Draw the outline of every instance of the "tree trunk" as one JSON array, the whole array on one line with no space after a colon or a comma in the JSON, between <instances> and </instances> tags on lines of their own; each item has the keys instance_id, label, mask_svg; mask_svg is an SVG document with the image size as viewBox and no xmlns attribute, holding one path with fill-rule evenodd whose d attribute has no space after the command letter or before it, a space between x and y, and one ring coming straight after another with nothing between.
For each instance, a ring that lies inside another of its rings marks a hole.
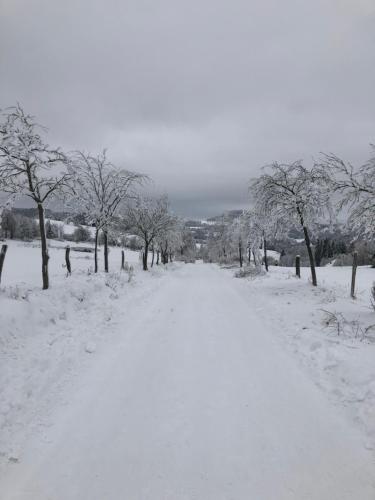
<instances>
[{"instance_id":1,"label":"tree trunk","mask_svg":"<svg viewBox=\"0 0 375 500\"><path fill-rule=\"evenodd\" d=\"M123 249L121 251L121 270L125 270L125 253Z\"/></svg>"},{"instance_id":2,"label":"tree trunk","mask_svg":"<svg viewBox=\"0 0 375 500\"><path fill-rule=\"evenodd\" d=\"M104 237L104 268L105 272L109 273L108 255L108 235L107 230L105 230L103 231Z\"/></svg>"},{"instance_id":3,"label":"tree trunk","mask_svg":"<svg viewBox=\"0 0 375 500\"><path fill-rule=\"evenodd\" d=\"M4 244L1 249L0 256L0 282L1 284L1 279L4 262L8 246L9 245Z\"/></svg>"},{"instance_id":4,"label":"tree trunk","mask_svg":"<svg viewBox=\"0 0 375 500\"><path fill-rule=\"evenodd\" d=\"M154 247L152 247L152 259L151 266L152 268L154 264L155 252Z\"/></svg>"},{"instance_id":5,"label":"tree trunk","mask_svg":"<svg viewBox=\"0 0 375 500\"><path fill-rule=\"evenodd\" d=\"M305 241L309 257L311 272L312 282L313 286L317 286L317 281L315 265L314 258L311 246L311 244L307 228L304 224L303 229Z\"/></svg>"},{"instance_id":6,"label":"tree trunk","mask_svg":"<svg viewBox=\"0 0 375 500\"><path fill-rule=\"evenodd\" d=\"M265 268L268 273L268 265L267 248L267 243L265 238L263 238L264 250L264 256Z\"/></svg>"},{"instance_id":7,"label":"tree trunk","mask_svg":"<svg viewBox=\"0 0 375 500\"><path fill-rule=\"evenodd\" d=\"M95 246L94 255L95 269L95 273L99 272L98 271L98 245L99 233L99 229L100 228L96 227L95 232Z\"/></svg>"},{"instance_id":8,"label":"tree trunk","mask_svg":"<svg viewBox=\"0 0 375 500\"><path fill-rule=\"evenodd\" d=\"M71 275L71 271L70 254L70 246L67 246L65 252L65 258L67 270L67 275Z\"/></svg>"},{"instance_id":9,"label":"tree trunk","mask_svg":"<svg viewBox=\"0 0 375 500\"><path fill-rule=\"evenodd\" d=\"M250 265L251 259L251 250L249 247L248 252L248 262Z\"/></svg>"},{"instance_id":10,"label":"tree trunk","mask_svg":"<svg viewBox=\"0 0 375 500\"><path fill-rule=\"evenodd\" d=\"M157 258L156 265L159 265L160 257L160 250L157 250Z\"/></svg>"},{"instance_id":11,"label":"tree trunk","mask_svg":"<svg viewBox=\"0 0 375 500\"><path fill-rule=\"evenodd\" d=\"M44 208L42 204L38 202L37 207L38 207L39 223L41 241L42 261L42 272L43 286L43 290L49 289L49 283L48 264L49 258L47 242L45 226L45 221Z\"/></svg>"},{"instance_id":12,"label":"tree trunk","mask_svg":"<svg viewBox=\"0 0 375 500\"><path fill-rule=\"evenodd\" d=\"M146 271L148 270L148 251L149 243L147 242L146 241L143 256L143 270Z\"/></svg>"},{"instance_id":13,"label":"tree trunk","mask_svg":"<svg viewBox=\"0 0 375 500\"><path fill-rule=\"evenodd\" d=\"M170 252L169 255L169 260L172 264L172 252Z\"/></svg>"},{"instance_id":14,"label":"tree trunk","mask_svg":"<svg viewBox=\"0 0 375 500\"><path fill-rule=\"evenodd\" d=\"M243 265L242 248L242 244L240 243L239 243L239 257L240 265L241 269Z\"/></svg>"}]
</instances>

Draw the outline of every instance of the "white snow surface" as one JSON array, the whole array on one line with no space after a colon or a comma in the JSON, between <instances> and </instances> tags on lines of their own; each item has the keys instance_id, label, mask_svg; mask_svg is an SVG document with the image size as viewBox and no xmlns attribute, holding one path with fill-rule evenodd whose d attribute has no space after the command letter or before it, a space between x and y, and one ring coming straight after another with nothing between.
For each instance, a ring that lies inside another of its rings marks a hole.
<instances>
[{"instance_id":1,"label":"white snow surface","mask_svg":"<svg viewBox=\"0 0 375 500\"><path fill-rule=\"evenodd\" d=\"M235 279L232 272L207 263L162 265L145 274L140 270L134 254L135 277L128 283L128 275L115 269L109 275L88 273L88 261L81 262L77 254L72 277L66 278L60 264L52 265L52 289L42 292L39 287L40 277L23 269L23 283L18 282L18 270L9 269L0 294L1 329L0 404L0 500L342 500L371 500L375 499L374 420L375 379L374 346L371 335L356 337L348 326L340 336L324 327L322 309L341 311L348 318L366 326L375 316L368 306L368 292L375 270L360 267L356 302L348 298L349 268L319 268L320 287L315 289L307 282L307 268L299 281L289 269L272 267L268 276L255 279ZM20 255L35 250L12 243ZM110 254L117 266L121 259L114 249ZM56 257L64 252L52 250Z\"/></svg>"},{"instance_id":2,"label":"white snow surface","mask_svg":"<svg viewBox=\"0 0 375 500\"><path fill-rule=\"evenodd\" d=\"M68 223L61 221L49 218L45 220L47 220L52 224L56 226L61 230L62 234L69 235L73 235L78 226L73 223ZM96 227L83 225L84 229L85 227L89 232L91 236L91 238L95 238L95 228ZM35 219L36 222L39 223L39 219Z\"/></svg>"},{"instance_id":3,"label":"white snow surface","mask_svg":"<svg viewBox=\"0 0 375 500\"><path fill-rule=\"evenodd\" d=\"M17 287L22 286L32 289L42 283L41 270L41 256L40 241L24 242L17 240L7 240L8 249L4 266L1 285L6 287L12 285ZM49 267L51 287L54 287L54 282L66 274L65 259L65 247L70 245L71 249L70 257L73 275L77 271L93 272L94 268L94 253L77 252L72 249L79 247L94 249L94 245L91 242L79 243L55 240L48 240L49 252L50 257L49 262ZM118 271L121 266L121 247L109 247L110 269ZM131 265L136 265L139 261L139 253L125 248L125 260ZM98 253L99 269L103 269L103 247L99 247Z\"/></svg>"}]
</instances>

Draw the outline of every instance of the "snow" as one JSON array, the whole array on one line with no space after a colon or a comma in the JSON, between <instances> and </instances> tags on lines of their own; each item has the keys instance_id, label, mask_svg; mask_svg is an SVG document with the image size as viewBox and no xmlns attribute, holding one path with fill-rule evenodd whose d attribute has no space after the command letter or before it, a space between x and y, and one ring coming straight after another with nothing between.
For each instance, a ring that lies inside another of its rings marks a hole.
<instances>
[{"instance_id":1,"label":"snow","mask_svg":"<svg viewBox=\"0 0 375 500\"><path fill-rule=\"evenodd\" d=\"M267 250L267 256L275 259L275 261L279 262L280 258L280 253L274 250Z\"/></svg>"},{"instance_id":2,"label":"snow","mask_svg":"<svg viewBox=\"0 0 375 500\"><path fill-rule=\"evenodd\" d=\"M47 220L52 224L59 227L62 231L62 234L67 235L73 235L77 227L77 226L72 223L67 223L57 220L49 218ZM84 225L83 227L85 228L90 232L91 238L95 238L95 227L89 226ZM37 218L35 222L39 222Z\"/></svg>"},{"instance_id":3,"label":"snow","mask_svg":"<svg viewBox=\"0 0 375 500\"><path fill-rule=\"evenodd\" d=\"M265 277L242 281L243 294L253 306L257 314L278 339L281 345L296 357L301 367L334 404L343 409L349 419L355 422L363 431L363 445L370 449L375 449L375 312L370 305L370 288L375 279L375 269L368 267L359 267L357 273L356 300L350 298L351 267L329 267L317 268L319 287L312 287L309 281L310 272L309 268L301 268L301 280L295 277L293 269L281 267L270 267L270 273ZM330 327L326 324L327 312L337 315L342 323L339 336L336 326ZM370 325L374 327L365 332Z\"/></svg>"},{"instance_id":4,"label":"snow","mask_svg":"<svg viewBox=\"0 0 375 500\"><path fill-rule=\"evenodd\" d=\"M28 243L14 240L7 240L8 248L2 276L2 286L23 284L30 287L39 285L41 282L41 253L39 240ZM66 274L65 263L65 248L68 244L72 249L75 247L89 247L93 249L94 245L88 242L82 243L78 243L54 240L49 240L49 253L50 255L49 266L51 278L51 285L53 288L55 279L65 275ZM76 252L72 250L70 254L71 265L73 274L77 271L84 271L86 272L94 270L94 253ZM121 267L121 247L110 247L110 269L117 270ZM125 259L130 264L134 264L139 262L139 253L125 248ZM103 268L103 247L99 247L99 268Z\"/></svg>"},{"instance_id":5,"label":"snow","mask_svg":"<svg viewBox=\"0 0 375 500\"><path fill-rule=\"evenodd\" d=\"M78 377L88 355L95 356L97 351L112 338L114 326L122 318L121 326L122 330L131 315L127 308L132 306L136 312L142 299L151 293L158 282L156 278L165 271L161 268L149 274L139 272L135 278L125 272L116 272L93 274L87 271L86 263L78 270L78 259L72 275L68 277L58 268L52 275L53 287L46 292L41 290L40 276L34 276L34 271L27 274L28 283L15 283L17 272L8 272L8 279L12 284L2 287L0 293L1 327L0 348L1 361L0 378L0 461L11 461L20 455L27 436L50 424L48 416L53 404L63 404L63 388L69 386L73 378ZM16 247L25 261L26 255L33 263L33 247L23 246ZM126 252L127 256L134 257L133 253ZM136 268L140 265L132 262ZM25 271L20 274L25 278Z\"/></svg>"},{"instance_id":6,"label":"snow","mask_svg":"<svg viewBox=\"0 0 375 500\"><path fill-rule=\"evenodd\" d=\"M130 282L127 273L88 274L86 263L80 270L77 259L75 272L67 279L57 263L54 269L52 290L41 292L39 282L16 285L12 269L13 284L3 286L0 298L2 318L0 388L0 499L111 500L126 498L137 500L169 499L174 500L283 499L371 500L375 497L373 438L374 345L370 337L360 340L345 332L340 337L322 328L320 308L343 310L350 320L357 314L365 325L374 315L367 307L367 292L374 270L359 268L358 301L348 299L348 268L319 268L321 287L315 290L307 281L308 269L303 269L302 280L294 278L290 269L274 267L266 278L234 280L230 271L203 263L160 266L145 274L135 262L136 274ZM30 260L33 248L12 243ZM54 249L56 263L62 250Z\"/></svg>"}]
</instances>

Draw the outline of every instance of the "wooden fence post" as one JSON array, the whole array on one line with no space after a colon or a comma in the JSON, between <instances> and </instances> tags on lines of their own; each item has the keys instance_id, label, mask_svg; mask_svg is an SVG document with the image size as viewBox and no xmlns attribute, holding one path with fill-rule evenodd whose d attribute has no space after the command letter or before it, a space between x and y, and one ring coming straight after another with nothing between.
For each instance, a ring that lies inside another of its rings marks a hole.
<instances>
[{"instance_id":1,"label":"wooden fence post","mask_svg":"<svg viewBox=\"0 0 375 500\"><path fill-rule=\"evenodd\" d=\"M125 270L125 254L124 250L121 250L121 270Z\"/></svg>"},{"instance_id":2,"label":"wooden fence post","mask_svg":"<svg viewBox=\"0 0 375 500\"><path fill-rule=\"evenodd\" d=\"M67 246L65 250L65 258L67 270L67 275L71 275L71 271L70 254L70 246Z\"/></svg>"},{"instance_id":3,"label":"wooden fence post","mask_svg":"<svg viewBox=\"0 0 375 500\"><path fill-rule=\"evenodd\" d=\"M299 279L301 277L300 270L300 257L301 256L297 255L295 261L296 275Z\"/></svg>"},{"instance_id":4,"label":"wooden fence post","mask_svg":"<svg viewBox=\"0 0 375 500\"><path fill-rule=\"evenodd\" d=\"M0 284L1 282L1 278L3 267L4 262L6 253L7 251L8 245L4 244L1 249L0 254Z\"/></svg>"},{"instance_id":5,"label":"wooden fence post","mask_svg":"<svg viewBox=\"0 0 375 500\"><path fill-rule=\"evenodd\" d=\"M351 296L354 300L355 296L355 288L356 274L357 268L358 254L356 250L353 254L352 274L351 285Z\"/></svg>"}]
</instances>

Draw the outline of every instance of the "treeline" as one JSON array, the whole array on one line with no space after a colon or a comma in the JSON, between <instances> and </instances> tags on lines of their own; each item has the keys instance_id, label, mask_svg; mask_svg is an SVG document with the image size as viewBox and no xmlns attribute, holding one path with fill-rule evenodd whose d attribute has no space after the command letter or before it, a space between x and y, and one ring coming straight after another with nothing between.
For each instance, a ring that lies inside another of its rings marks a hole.
<instances>
[{"instance_id":1,"label":"treeline","mask_svg":"<svg viewBox=\"0 0 375 500\"><path fill-rule=\"evenodd\" d=\"M3 238L10 239L31 240L39 237L40 235L38 225L36 221L28 217L18 214L13 213L13 211L9 210L4 210L1 217L1 235Z\"/></svg>"}]
</instances>

